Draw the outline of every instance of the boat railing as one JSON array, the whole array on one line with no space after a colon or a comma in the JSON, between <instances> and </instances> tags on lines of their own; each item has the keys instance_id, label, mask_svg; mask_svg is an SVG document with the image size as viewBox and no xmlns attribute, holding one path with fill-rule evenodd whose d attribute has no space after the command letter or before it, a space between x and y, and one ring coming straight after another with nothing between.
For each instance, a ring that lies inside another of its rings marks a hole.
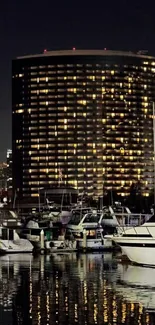
<instances>
[{"instance_id":1,"label":"boat railing","mask_svg":"<svg viewBox=\"0 0 155 325\"><path fill-rule=\"evenodd\" d=\"M131 232L130 235L132 234L132 236L136 235L137 236L139 237L141 234L141 233L137 231L140 228L136 226L131 227L131 226L128 227L121 227L118 229L118 233L113 235L116 236L114 235L118 236L116 235L121 234L128 236L129 234L130 233L126 233L126 230L128 230L132 229L132 233ZM149 226L145 226L145 231L146 229L145 235L143 232L142 236L144 237L148 237L149 234L149 237L152 237L152 235L149 229L150 227L151 226L147 227Z\"/></svg>"},{"instance_id":2,"label":"boat railing","mask_svg":"<svg viewBox=\"0 0 155 325\"><path fill-rule=\"evenodd\" d=\"M125 213L123 214L115 214L115 216L118 222L117 230L120 234L120 232L125 232L127 230L132 228L136 233L136 227L140 226L149 220L152 216L152 214L147 214L139 213L141 214L133 213L129 213L131 214Z\"/></svg>"},{"instance_id":3,"label":"boat railing","mask_svg":"<svg viewBox=\"0 0 155 325\"><path fill-rule=\"evenodd\" d=\"M149 220L152 216L152 214L132 213L128 214L130 213L115 213L115 216L120 226L126 225L124 226L137 226L141 225L145 222Z\"/></svg>"}]
</instances>

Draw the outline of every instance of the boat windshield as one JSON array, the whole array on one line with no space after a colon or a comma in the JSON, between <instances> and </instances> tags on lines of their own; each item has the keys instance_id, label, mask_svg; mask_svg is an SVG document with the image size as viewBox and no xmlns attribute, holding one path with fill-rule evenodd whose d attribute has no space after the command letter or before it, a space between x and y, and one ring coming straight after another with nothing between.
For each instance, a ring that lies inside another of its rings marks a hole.
<instances>
[{"instance_id":1,"label":"boat windshield","mask_svg":"<svg viewBox=\"0 0 155 325\"><path fill-rule=\"evenodd\" d=\"M85 216L85 218L83 222L84 223L98 223L100 219L100 214L99 213L95 214L89 213Z\"/></svg>"},{"instance_id":2,"label":"boat windshield","mask_svg":"<svg viewBox=\"0 0 155 325\"><path fill-rule=\"evenodd\" d=\"M90 213L90 209L85 208L83 209L78 209L72 210L72 215L70 220L68 224L78 225L82 219L84 215L88 213L89 211Z\"/></svg>"},{"instance_id":3,"label":"boat windshield","mask_svg":"<svg viewBox=\"0 0 155 325\"><path fill-rule=\"evenodd\" d=\"M80 211L76 211L75 213L75 210L68 224L78 225L80 222L82 218L82 213L81 215Z\"/></svg>"}]
</instances>

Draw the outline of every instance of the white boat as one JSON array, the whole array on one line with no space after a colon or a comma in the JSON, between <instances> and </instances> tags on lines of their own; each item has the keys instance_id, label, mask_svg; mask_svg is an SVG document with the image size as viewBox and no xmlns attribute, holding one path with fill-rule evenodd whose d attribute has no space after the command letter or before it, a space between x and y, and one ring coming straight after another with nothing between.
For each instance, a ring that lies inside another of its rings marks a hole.
<instances>
[{"instance_id":1,"label":"white boat","mask_svg":"<svg viewBox=\"0 0 155 325\"><path fill-rule=\"evenodd\" d=\"M140 226L134 227L130 227L126 230L123 231L122 234L119 234L111 236L112 240L121 247L123 253L128 257L130 261L135 263L144 265L153 266L155 267L155 216L153 215L149 220Z\"/></svg>"},{"instance_id":2,"label":"white boat","mask_svg":"<svg viewBox=\"0 0 155 325\"><path fill-rule=\"evenodd\" d=\"M117 229L121 230L128 229L129 224L138 224L139 220L141 220L141 215L137 214L131 214L130 210L126 207L115 206L117 207L115 208L111 206L107 207L103 207L103 209L99 211L90 209L92 208L75 209L73 213L71 218L66 227L67 231L69 231L75 236L78 241L78 243L82 248L83 234L83 229L87 229L87 244L89 248L94 249L103 249L103 245L107 249L113 247L111 238L104 235L113 234ZM100 239L96 237L99 236L99 231L94 234L94 229L99 230L100 226L103 229L102 236L100 234ZM93 233L92 238L90 238L90 233ZM89 234L88 232L89 227Z\"/></svg>"},{"instance_id":3,"label":"white boat","mask_svg":"<svg viewBox=\"0 0 155 325\"><path fill-rule=\"evenodd\" d=\"M75 239L70 240L65 238L65 230L61 225L55 226L48 220L29 220L22 232L23 236L26 238L33 244L34 248L38 250L41 249L41 232L43 229L44 243L44 247L45 251L49 252L53 252L59 250L59 252L62 251L73 251L77 250L77 244Z\"/></svg>"},{"instance_id":4,"label":"white boat","mask_svg":"<svg viewBox=\"0 0 155 325\"><path fill-rule=\"evenodd\" d=\"M35 249L36 248L40 248L40 236L41 230L44 230L45 239L46 241L46 232L50 227L50 221L48 220L40 220L42 221L35 219L31 219L27 221L27 222L23 227L22 231L21 232L21 237L24 238L25 238L31 242Z\"/></svg>"},{"instance_id":5,"label":"white boat","mask_svg":"<svg viewBox=\"0 0 155 325\"><path fill-rule=\"evenodd\" d=\"M80 209L74 209L72 212L72 216L70 220L66 226L66 230L67 229L73 232L73 233L79 231L77 232L83 231L83 229L89 226L93 227L91 228L97 227L101 216L101 213L96 210L92 210L92 208L82 208Z\"/></svg>"},{"instance_id":6,"label":"white boat","mask_svg":"<svg viewBox=\"0 0 155 325\"><path fill-rule=\"evenodd\" d=\"M73 235L77 242L78 249L96 250L107 249L111 249L112 247L112 241L109 239L105 239L103 235L103 229L100 222L101 217L102 213L98 212L95 209L94 211L90 210L90 212L85 213L84 209L81 213L80 209L79 211L75 211L66 227L66 236Z\"/></svg>"},{"instance_id":7,"label":"white boat","mask_svg":"<svg viewBox=\"0 0 155 325\"><path fill-rule=\"evenodd\" d=\"M103 228L98 226L93 228L90 226L88 226L83 229L83 232L78 233L74 233L77 243L77 246L79 250L93 250L91 251L100 250L106 250L112 249L113 245L112 246L112 241L108 239L105 239L103 235ZM86 238L85 240L85 236L86 234Z\"/></svg>"},{"instance_id":8,"label":"white boat","mask_svg":"<svg viewBox=\"0 0 155 325\"><path fill-rule=\"evenodd\" d=\"M0 229L0 252L1 254L14 253L32 253L33 249L33 245L26 239L21 239L15 229L11 229L2 227Z\"/></svg>"}]
</instances>

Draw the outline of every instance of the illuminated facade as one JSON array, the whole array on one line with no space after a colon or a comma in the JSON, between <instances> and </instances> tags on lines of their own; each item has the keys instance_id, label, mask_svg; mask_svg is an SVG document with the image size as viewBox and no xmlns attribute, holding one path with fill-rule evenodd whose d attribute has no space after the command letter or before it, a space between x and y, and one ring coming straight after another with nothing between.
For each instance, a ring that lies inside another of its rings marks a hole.
<instances>
[{"instance_id":1,"label":"illuminated facade","mask_svg":"<svg viewBox=\"0 0 155 325\"><path fill-rule=\"evenodd\" d=\"M152 102L155 91L155 58L146 55L114 51L92 50L75 50L71 51L65 51L45 52L39 55L20 57L13 61L12 82L13 138L13 185L22 197L37 196L40 188L57 185L60 180L63 184L73 186L81 192L85 191L90 195L96 198L111 189L123 196L128 195L132 183L141 182L142 194L147 196L153 186L153 149Z\"/></svg>"}]
</instances>

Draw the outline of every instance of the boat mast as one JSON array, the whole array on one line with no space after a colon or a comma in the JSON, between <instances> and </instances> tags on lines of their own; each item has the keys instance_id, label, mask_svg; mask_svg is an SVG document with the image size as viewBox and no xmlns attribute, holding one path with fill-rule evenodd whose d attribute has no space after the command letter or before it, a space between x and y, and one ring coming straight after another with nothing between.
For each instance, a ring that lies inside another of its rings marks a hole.
<instances>
[{"instance_id":1,"label":"boat mast","mask_svg":"<svg viewBox=\"0 0 155 325\"><path fill-rule=\"evenodd\" d=\"M153 151L154 165L154 172L153 176L154 186L154 211L155 209L155 102L153 102Z\"/></svg>"}]
</instances>

